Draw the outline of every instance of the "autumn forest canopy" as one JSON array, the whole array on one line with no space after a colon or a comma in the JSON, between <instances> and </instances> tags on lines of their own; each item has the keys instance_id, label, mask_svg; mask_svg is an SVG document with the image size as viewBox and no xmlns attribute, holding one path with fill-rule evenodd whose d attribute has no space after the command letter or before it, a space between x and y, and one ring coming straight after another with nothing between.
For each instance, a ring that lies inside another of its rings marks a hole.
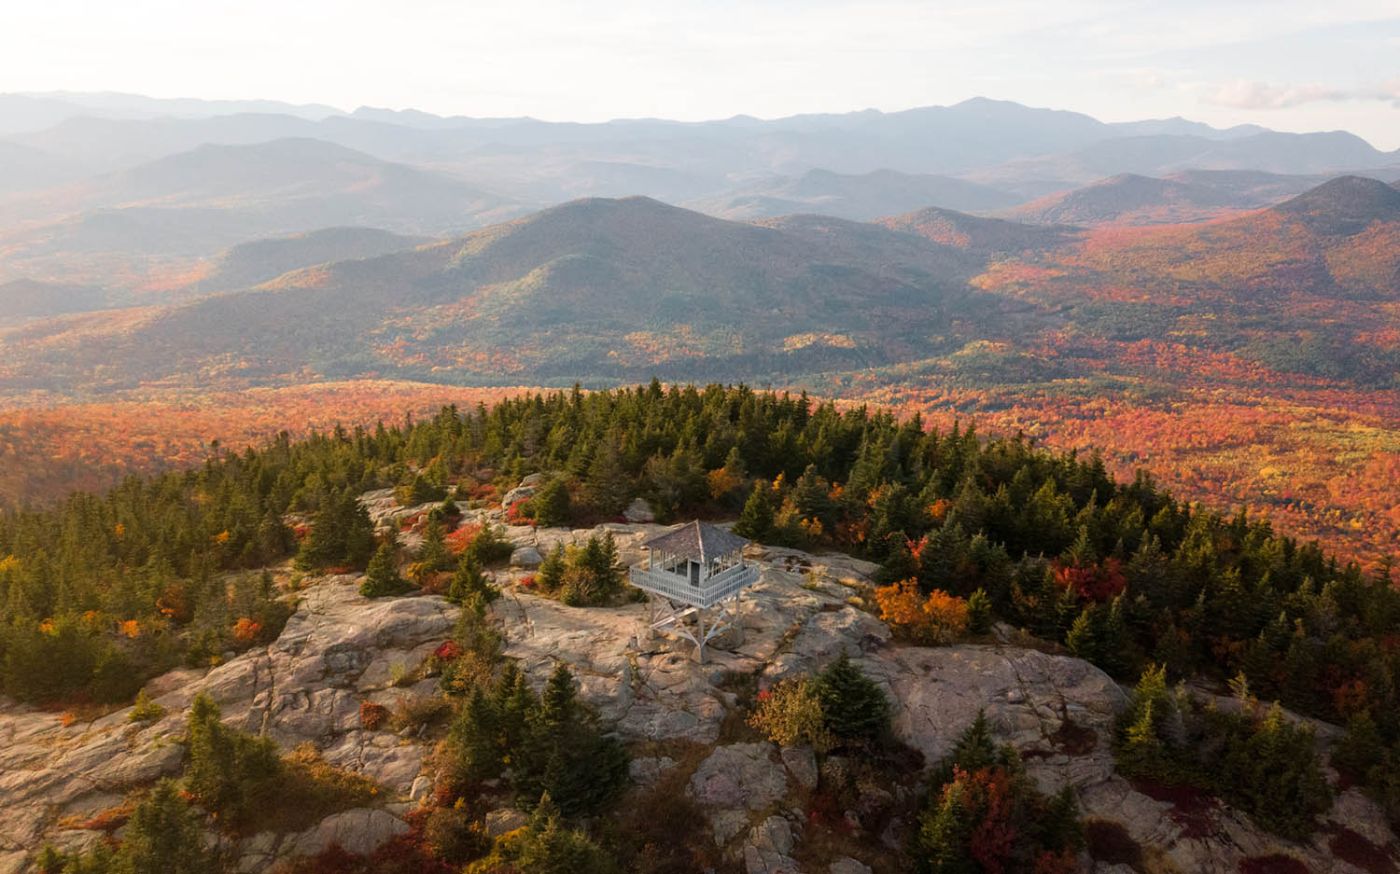
<instances>
[{"instance_id":1,"label":"autumn forest canopy","mask_svg":"<svg viewBox=\"0 0 1400 874\"><path fill-rule=\"evenodd\" d=\"M1152 663L1174 677L1246 678L1254 694L1332 722L1369 720L1385 743L1398 738L1395 633L1400 604L1386 565L1369 574L1240 513L1227 517L1179 502L1142 474L1130 483L1111 479L1098 457L1050 452L1020 438L982 439L971 430L938 430L865 408L849 409L740 387L664 388L656 384L632 389L529 395L463 411L448 407L427 421L319 434L225 454L195 469L128 480L105 495L76 494L53 510L6 513L0 520L0 599L6 619L0 645L5 694L38 702L126 701L145 678L182 663L199 663L276 634L283 611L261 569L297 554L305 568L364 568L375 551L375 534L355 497L370 489L392 486L460 499L540 471L550 477L549 525L612 519L636 496L645 496L663 519L737 515L739 530L762 542L849 551L882 564L885 582L987 601L994 617L1060 644L1127 680Z\"/></svg>"}]
</instances>

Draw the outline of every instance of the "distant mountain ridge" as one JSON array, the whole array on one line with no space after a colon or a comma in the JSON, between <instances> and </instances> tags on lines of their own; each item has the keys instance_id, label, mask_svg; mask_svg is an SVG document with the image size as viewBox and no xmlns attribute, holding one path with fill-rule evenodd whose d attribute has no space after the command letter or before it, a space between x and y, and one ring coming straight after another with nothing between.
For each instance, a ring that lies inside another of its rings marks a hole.
<instances>
[{"instance_id":1,"label":"distant mountain ridge","mask_svg":"<svg viewBox=\"0 0 1400 874\"><path fill-rule=\"evenodd\" d=\"M1035 200L1001 212L1005 217L1045 224L1105 225L1116 224L1141 225L1202 221L1234 212L1256 209L1276 203L1313 187L1320 181L1318 177L1285 176L1254 171L1192 171L1163 178L1150 177L1127 173L1104 179L1086 186Z\"/></svg>"},{"instance_id":2,"label":"distant mountain ridge","mask_svg":"<svg viewBox=\"0 0 1400 874\"><path fill-rule=\"evenodd\" d=\"M774 177L719 196L688 202L684 206L724 218L747 220L810 212L863 221L929 206L936 206L966 212L994 210L1014 205L1020 199L1006 192L947 176L906 174L884 169L862 174L840 174L818 168L796 177Z\"/></svg>"},{"instance_id":3,"label":"distant mountain ridge","mask_svg":"<svg viewBox=\"0 0 1400 874\"><path fill-rule=\"evenodd\" d=\"M198 281L199 291L230 291L256 286L290 272L319 264L366 259L414 248L429 242L431 238L405 236L374 228L346 227L322 229L301 234L255 240L232 247L219 258L211 272Z\"/></svg>"},{"instance_id":4,"label":"distant mountain ridge","mask_svg":"<svg viewBox=\"0 0 1400 874\"><path fill-rule=\"evenodd\" d=\"M1013 324L1026 307L993 300L966 286L981 258L874 225L813 218L766 227L723 221L644 198L579 200L454 240L412 250L287 274L257 291L220 295L173 308L103 336L87 335L79 347L47 341L40 383L76 379L97 359L115 362L113 385L132 380L186 378L216 365L228 377L259 381L310 368L322 373L449 373L467 381L530 378L555 380L702 370L735 378L895 360L957 321ZM5 341L10 350L25 344L23 331Z\"/></svg>"},{"instance_id":5,"label":"distant mountain ridge","mask_svg":"<svg viewBox=\"0 0 1400 874\"><path fill-rule=\"evenodd\" d=\"M1132 230L1014 222L931 208L866 224L818 214L786 216L749 224L718 219L644 198L577 200L451 240L399 250L407 241L373 232L343 230L244 247L224 257L259 286L125 318L106 331L87 321L79 342L67 343L61 324L13 330L0 344L0 362L24 386L53 389L76 384L108 388L217 372L220 379L272 383L313 373L325 378L384 376L480 383L627 379L654 374L749 380L887 366L985 341L1024 343L1071 323L1112 338L1169 337L1176 318L1189 318L1205 347L1264 360L1278 367L1376 383L1400 365L1360 338L1385 336L1384 301L1400 297L1400 191L1376 179L1343 177L1277 205L1226 221ZM1320 306L1340 307L1347 317L1325 322L1306 316ZM292 271L268 280L272 268L289 265ZM1119 301L1127 293L1153 304ZM99 361L103 382L90 382ZM324 262L338 252L355 259Z\"/></svg>"}]
</instances>

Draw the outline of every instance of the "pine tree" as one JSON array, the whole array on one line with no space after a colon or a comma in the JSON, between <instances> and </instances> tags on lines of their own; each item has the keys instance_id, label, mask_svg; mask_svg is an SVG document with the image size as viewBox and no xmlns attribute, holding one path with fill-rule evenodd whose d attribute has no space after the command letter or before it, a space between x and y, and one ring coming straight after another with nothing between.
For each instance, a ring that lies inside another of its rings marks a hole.
<instances>
[{"instance_id":1,"label":"pine tree","mask_svg":"<svg viewBox=\"0 0 1400 874\"><path fill-rule=\"evenodd\" d=\"M554 547L547 553L537 570L535 576L536 583L541 590L547 593L555 592L563 585L565 573L568 569L566 560L565 549L562 543L556 543Z\"/></svg>"},{"instance_id":2,"label":"pine tree","mask_svg":"<svg viewBox=\"0 0 1400 874\"><path fill-rule=\"evenodd\" d=\"M601 516L612 517L621 514L631 500L634 490L633 483L625 468L615 440L610 435L604 437L595 451L585 478L584 491L586 499Z\"/></svg>"},{"instance_id":3,"label":"pine tree","mask_svg":"<svg viewBox=\"0 0 1400 874\"><path fill-rule=\"evenodd\" d=\"M994 618L990 599L984 590L979 588L970 595L967 602L968 612L968 631L971 635L978 636L989 634L992 629Z\"/></svg>"},{"instance_id":4,"label":"pine tree","mask_svg":"<svg viewBox=\"0 0 1400 874\"><path fill-rule=\"evenodd\" d=\"M563 812L570 815L595 813L616 797L626 783L628 772L627 754L614 738L602 734L594 723L593 717L578 700L574 680L567 667L561 663L548 681L537 706L527 716L524 741L520 746L512 772L518 801L525 805L533 804L543 793L553 797Z\"/></svg>"},{"instance_id":5,"label":"pine tree","mask_svg":"<svg viewBox=\"0 0 1400 874\"><path fill-rule=\"evenodd\" d=\"M397 560L393 546L389 542L381 544L371 560L359 589L361 595L368 598L376 598L404 594L412 588L410 584L400 576L397 566Z\"/></svg>"},{"instance_id":6,"label":"pine tree","mask_svg":"<svg viewBox=\"0 0 1400 874\"><path fill-rule=\"evenodd\" d=\"M1070 652L1077 657L1092 662L1097 661L1100 654L1097 632L1097 608L1091 604L1084 607L1074 621L1065 638L1065 643Z\"/></svg>"},{"instance_id":7,"label":"pine tree","mask_svg":"<svg viewBox=\"0 0 1400 874\"><path fill-rule=\"evenodd\" d=\"M158 782L150 794L133 812L112 866L113 874L205 874L214 869L214 860L205 845L203 832L195 814L180 796L177 784L169 779Z\"/></svg>"},{"instance_id":8,"label":"pine tree","mask_svg":"<svg viewBox=\"0 0 1400 874\"><path fill-rule=\"evenodd\" d=\"M828 731L840 740L873 742L881 739L889 729L890 708L888 698L880 687L861 672L843 653L817 676L815 683Z\"/></svg>"},{"instance_id":9,"label":"pine tree","mask_svg":"<svg viewBox=\"0 0 1400 874\"><path fill-rule=\"evenodd\" d=\"M423 542L418 551L417 560L429 571L437 571L444 570L452 566L452 559L446 545L443 527L436 519L429 519L424 531Z\"/></svg>"},{"instance_id":10,"label":"pine tree","mask_svg":"<svg viewBox=\"0 0 1400 874\"><path fill-rule=\"evenodd\" d=\"M993 737L990 723L983 710L979 710L977 717L959 737L953 748L938 764L933 773L931 785L937 788L952 780L956 769L974 773L984 768L1012 766L1018 759L1013 749L1007 746L998 746Z\"/></svg>"},{"instance_id":11,"label":"pine tree","mask_svg":"<svg viewBox=\"0 0 1400 874\"><path fill-rule=\"evenodd\" d=\"M213 813L237 811L241 808L243 800L236 780L238 752L230 731L221 724L219 709L210 697L202 693L193 699L187 721L187 735L186 742L189 759L184 778L185 788L197 803Z\"/></svg>"},{"instance_id":12,"label":"pine tree","mask_svg":"<svg viewBox=\"0 0 1400 874\"><path fill-rule=\"evenodd\" d=\"M760 542L770 536L774 519L774 511L771 490L765 482L760 481L755 484L742 510L739 518L733 528L734 532L740 536Z\"/></svg>"},{"instance_id":13,"label":"pine tree","mask_svg":"<svg viewBox=\"0 0 1400 874\"><path fill-rule=\"evenodd\" d=\"M354 568L363 568L375 549L374 528L366 510L351 489L345 489L326 498L307 537L303 542L297 558L297 566L307 569L317 569L329 566L344 564Z\"/></svg>"},{"instance_id":14,"label":"pine tree","mask_svg":"<svg viewBox=\"0 0 1400 874\"><path fill-rule=\"evenodd\" d=\"M500 714L494 702L482 688L476 687L472 691L450 731L449 740L454 749L460 778L473 783L499 776L508 750L502 749L500 743Z\"/></svg>"},{"instance_id":15,"label":"pine tree","mask_svg":"<svg viewBox=\"0 0 1400 874\"><path fill-rule=\"evenodd\" d=\"M618 870L615 862L583 833L566 828L561 821L561 812L546 793L539 801L521 844L518 855L518 870L535 874L613 874Z\"/></svg>"},{"instance_id":16,"label":"pine tree","mask_svg":"<svg viewBox=\"0 0 1400 874\"><path fill-rule=\"evenodd\" d=\"M469 552L464 552L460 558L448 588L447 597L450 602L461 605L473 596L480 596L487 604L500 597L500 589L490 582L475 556Z\"/></svg>"},{"instance_id":17,"label":"pine tree","mask_svg":"<svg viewBox=\"0 0 1400 874\"><path fill-rule=\"evenodd\" d=\"M1118 746L1116 759L1118 768L1126 775L1157 780L1177 778L1165 745L1158 733L1157 718L1154 702L1149 698L1138 711L1138 715L1124 730Z\"/></svg>"},{"instance_id":18,"label":"pine tree","mask_svg":"<svg viewBox=\"0 0 1400 874\"><path fill-rule=\"evenodd\" d=\"M553 477L532 498L529 506L536 524L543 527L555 527L567 525L571 519L571 501L568 485L563 477Z\"/></svg>"},{"instance_id":19,"label":"pine tree","mask_svg":"<svg viewBox=\"0 0 1400 874\"><path fill-rule=\"evenodd\" d=\"M983 870L969 850L972 835L981 817L972 807L967 784L961 779L946 784L938 794L936 805L922 817L915 839L915 868L921 874L982 874Z\"/></svg>"}]
</instances>

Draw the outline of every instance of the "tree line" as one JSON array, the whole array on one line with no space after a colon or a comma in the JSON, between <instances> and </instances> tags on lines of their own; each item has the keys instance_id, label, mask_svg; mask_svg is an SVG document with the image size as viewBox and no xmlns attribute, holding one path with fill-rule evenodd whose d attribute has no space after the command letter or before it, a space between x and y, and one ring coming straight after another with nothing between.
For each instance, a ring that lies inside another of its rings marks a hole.
<instances>
[{"instance_id":1,"label":"tree line","mask_svg":"<svg viewBox=\"0 0 1400 874\"><path fill-rule=\"evenodd\" d=\"M28 700L127 700L143 677L183 660L216 658L240 619L275 628L276 616L256 570L301 550L305 567L364 567L378 548L355 497L373 487L426 485L430 491L455 487L457 496L487 495L535 471L550 477L538 507L549 523L614 519L636 496L646 497L661 520L693 515L740 515L739 530L766 542L839 548L882 563L886 583L914 580L920 591L986 599L995 618L1026 628L1130 680L1149 662L1165 666L1169 678L1245 676L1254 694L1319 718L1351 723L1367 735L1356 766L1366 771L1394 756L1400 733L1400 648L1395 641L1400 602L1386 566L1371 574L1276 532L1244 511L1225 516L1177 501L1144 475L1115 483L1097 457L1047 451L1020 437L983 439L971 428L927 429L920 420L735 386L664 387L656 383L611 391L532 394L466 410L449 407L425 421L330 432L223 455L191 470L129 479L105 495L75 494L57 508L0 515L0 601L7 617L0 638L3 691Z\"/></svg>"}]
</instances>

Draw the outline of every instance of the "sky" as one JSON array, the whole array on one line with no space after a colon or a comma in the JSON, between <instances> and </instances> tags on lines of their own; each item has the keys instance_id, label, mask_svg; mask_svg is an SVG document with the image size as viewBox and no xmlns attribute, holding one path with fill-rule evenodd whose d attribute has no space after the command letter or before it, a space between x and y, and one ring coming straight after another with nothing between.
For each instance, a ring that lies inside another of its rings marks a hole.
<instances>
[{"instance_id":1,"label":"sky","mask_svg":"<svg viewBox=\"0 0 1400 874\"><path fill-rule=\"evenodd\" d=\"M1084 112L1109 122L1178 115L1222 126L1249 122L1285 131L1348 129L1384 149L1400 148L1400 0L1113 0L980 0L765 0L449 0L126 0L46 0L9 4L0 33L0 92L123 91L160 97L261 98L338 106L413 107L443 115L528 116L552 120L598 121L623 116L697 120L745 114L769 118L799 113L903 109L982 96Z\"/></svg>"}]
</instances>

